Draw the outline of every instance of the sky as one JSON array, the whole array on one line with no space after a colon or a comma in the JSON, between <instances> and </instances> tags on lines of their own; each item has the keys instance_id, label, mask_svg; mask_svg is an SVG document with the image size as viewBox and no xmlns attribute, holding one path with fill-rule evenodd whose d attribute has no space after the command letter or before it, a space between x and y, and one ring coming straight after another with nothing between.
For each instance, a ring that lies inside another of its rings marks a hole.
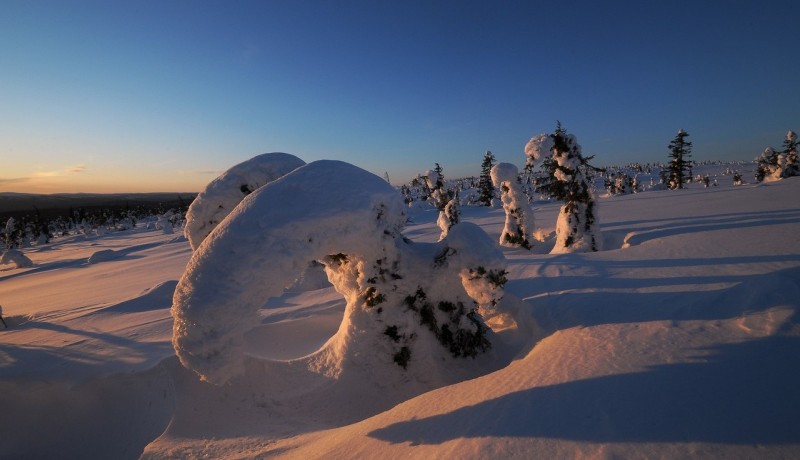
<instances>
[{"instance_id":1,"label":"sky","mask_svg":"<svg viewBox=\"0 0 800 460\"><path fill-rule=\"evenodd\" d=\"M680 128L691 134L693 160L751 160L768 146L780 147L788 130L800 131L800 8L792 1L613 2L583 1L213 1L144 0L136 2L4 0L0 17L0 193L199 191L221 172L260 153L279 151L293 154L308 162L321 159L345 160L400 185L440 163L446 177L477 176L484 153L490 149L498 160L524 166L524 145L533 135L553 131L559 120L599 166L667 161L668 145Z\"/></svg>"}]
</instances>

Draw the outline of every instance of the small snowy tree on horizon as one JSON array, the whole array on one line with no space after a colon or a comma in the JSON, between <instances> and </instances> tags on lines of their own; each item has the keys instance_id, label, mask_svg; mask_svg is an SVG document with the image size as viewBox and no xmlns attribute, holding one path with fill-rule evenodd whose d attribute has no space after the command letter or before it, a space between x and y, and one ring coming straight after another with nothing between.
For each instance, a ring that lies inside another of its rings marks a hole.
<instances>
[{"instance_id":1,"label":"small snowy tree on horizon","mask_svg":"<svg viewBox=\"0 0 800 460\"><path fill-rule=\"evenodd\" d=\"M423 178L430 192L430 201L439 212L437 224L442 231L440 239L446 237L448 232L451 227L459 222L460 214L458 207L458 201L457 192L453 190L445 189L444 183L443 168L436 162L435 167L433 171L427 171Z\"/></svg>"},{"instance_id":2,"label":"small snowy tree on horizon","mask_svg":"<svg viewBox=\"0 0 800 460\"><path fill-rule=\"evenodd\" d=\"M515 247L520 246L528 250L532 249L532 242L535 226L533 212L527 205L527 197L524 193L519 182L519 172L516 166L509 163L499 163L491 169L491 176L494 186L501 190L501 199L505 213L505 224L499 242L500 246Z\"/></svg>"},{"instance_id":3,"label":"small snowy tree on horizon","mask_svg":"<svg viewBox=\"0 0 800 460\"><path fill-rule=\"evenodd\" d=\"M768 147L756 158L757 166L755 175L756 181L760 182L765 181L776 181L781 179L783 175L783 159L781 154L772 147Z\"/></svg>"},{"instance_id":4,"label":"small snowy tree on horizon","mask_svg":"<svg viewBox=\"0 0 800 460\"><path fill-rule=\"evenodd\" d=\"M690 135L681 128L675 137L670 143L668 147L670 149L669 176L669 189L682 189L686 178L691 178L691 173L692 161L690 160L692 143L685 138Z\"/></svg>"},{"instance_id":5,"label":"small snowy tree on horizon","mask_svg":"<svg viewBox=\"0 0 800 460\"><path fill-rule=\"evenodd\" d=\"M604 171L587 163L594 157L583 157L580 146L574 135L568 134L558 121L555 132L549 135L543 134L532 138L526 147L526 151L551 152L543 159L542 167L548 174L540 184L540 190L552 197L564 201L559 214L556 227L556 243L551 253L561 253L591 251L601 250L601 240L596 213L596 205L589 176L589 171Z\"/></svg>"},{"instance_id":6,"label":"small snowy tree on horizon","mask_svg":"<svg viewBox=\"0 0 800 460\"><path fill-rule=\"evenodd\" d=\"M789 130L783 143L783 155L785 159L783 177L791 177L800 175L800 165L798 162L798 153L797 148L798 144L797 139L797 134L793 131Z\"/></svg>"},{"instance_id":7,"label":"small snowy tree on horizon","mask_svg":"<svg viewBox=\"0 0 800 460\"><path fill-rule=\"evenodd\" d=\"M491 151L487 150L481 165L481 172L479 178L479 183L478 187L480 192L479 201L482 205L490 207L492 206L492 202L495 197L494 194L494 188L491 177L491 170L495 163L495 158Z\"/></svg>"},{"instance_id":8,"label":"small snowy tree on horizon","mask_svg":"<svg viewBox=\"0 0 800 460\"><path fill-rule=\"evenodd\" d=\"M6 223L4 230L3 237L3 241L6 249L11 250L16 248L21 245L22 235L22 229L18 227L16 221L13 217L9 217Z\"/></svg>"}]
</instances>

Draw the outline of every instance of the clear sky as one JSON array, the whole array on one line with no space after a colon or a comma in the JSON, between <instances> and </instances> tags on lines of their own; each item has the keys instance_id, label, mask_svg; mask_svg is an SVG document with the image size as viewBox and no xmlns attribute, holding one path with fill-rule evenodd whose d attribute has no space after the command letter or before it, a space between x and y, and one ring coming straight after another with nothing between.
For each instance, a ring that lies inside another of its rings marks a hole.
<instances>
[{"instance_id":1,"label":"clear sky","mask_svg":"<svg viewBox=\"0 0 800 460\"><path fill-rule=\"evenodd\" d=\"M224 170L261 152L284 151L310 162L322 158L345 160L400 184L440 162L447 177L477 175L484 152L491 149L499 160L524 165L523 147L531 136L553 130L558 119L599 165L667 161L667 145L681 127L691 134L694 160L754 159L766 146L780 147L787 130L800 130L800 5L793 1L494 1L215 1L140 0L134 1L3 0L0 10L0 191L47 193L72 192L197 191Z\"/></svg>"}]
</instances>

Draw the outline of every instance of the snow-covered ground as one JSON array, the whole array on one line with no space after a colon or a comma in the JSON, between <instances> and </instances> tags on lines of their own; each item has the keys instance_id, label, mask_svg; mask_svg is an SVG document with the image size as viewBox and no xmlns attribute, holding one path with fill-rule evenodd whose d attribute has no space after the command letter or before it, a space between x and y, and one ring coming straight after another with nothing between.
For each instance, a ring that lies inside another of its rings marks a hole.
<instances>
[{"instance_id":1,"label":"snow-covered ground","mask_svg":"<svg viewBox=\"0 0 800 460\"><path fill-rule=\"evenodd\" d=\"M719 185L600 198L599 215L604 251L584 254L549 254L553 238L529 250L502 248L508 264L507 298L519 304L516 322L498 327L494 351L497 362L480 376L434 389L351 380L343 382L307 371L299 360L321 348L338 331L346 301L315 274L282 295L268 300L246 337L246 374L219 387L204 382L178 362L172 343L172 295L193 252L184 236L140 228L97 237L75 236L23 251L35 263L30 269L0 264L0 302L8 329L0 329L0 457L7 458L250 458L263 456L311 458L800 458L800 177L756 185L731 186L730 176L719 176ZM435 242L441 233L434 210L413 210L403 235L417 242ZM461 220L477 224L498 242L506 218L502 209L463 207ZM536 204L535 223L547 234L554 230L560 202Z\"/></svg>"}]
</instances>

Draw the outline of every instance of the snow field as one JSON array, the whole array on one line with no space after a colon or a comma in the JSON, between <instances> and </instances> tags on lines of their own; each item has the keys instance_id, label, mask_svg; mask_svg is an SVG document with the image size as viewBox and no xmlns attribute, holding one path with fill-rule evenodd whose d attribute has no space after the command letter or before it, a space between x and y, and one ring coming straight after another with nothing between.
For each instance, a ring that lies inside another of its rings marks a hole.
<instances>
[{"instance_id":1,"label":"snow field","mask_svg":"<svg viewBox=\"0 0 800 460\"><path fill-rule=\"evenodd\" d=\"M342 374L338 380L308 369L308 359L340 330L346 302L333 288L282 291L259 307L242 339L244 371L221 387L206 383L179 364L172 349L171 295L193 253L183 237L139 229L96 238L76 237L24 252L35 264L29 269L0 264L0 302L10 329L0 331L0 428L4 436L3 457L82 457L145 458L188 457L379 458L384 457L517 458L792 458L800 455L800 368L793 364L800 355L800 206L800 181L795 178L765 184L651 192L598 199L604 252L551 255L552 238L531 250L503 248L509 273L504 295L515 321L497 329L497 368L466 372L437 388L405 378L399 366L396 379L361 381L370 371ZM435 210L412 210L403 236L432 245L439 237ZM503 209L464 208L461 220L478 225L496 242L505 226ZM535 203L534 212L542 233L553 234L560 203ZM89 265L91 255L111 249L116 257Z\"/></svg>"}]
</instances>

